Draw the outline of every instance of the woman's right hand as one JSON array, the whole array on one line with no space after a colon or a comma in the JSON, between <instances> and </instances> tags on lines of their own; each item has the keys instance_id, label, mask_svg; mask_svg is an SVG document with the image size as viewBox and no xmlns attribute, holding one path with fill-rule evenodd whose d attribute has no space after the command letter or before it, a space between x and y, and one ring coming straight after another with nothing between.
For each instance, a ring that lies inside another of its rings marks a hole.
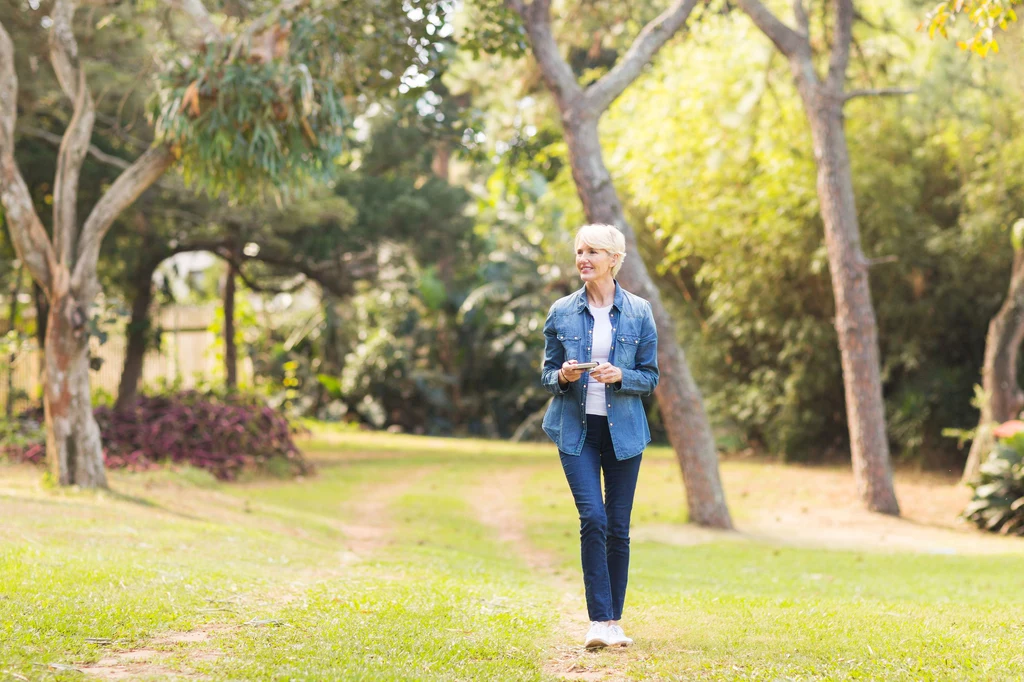
<instances>
[{"instance_id":1,"label":"woman's right hand","mask_svg":"<svg viewBox=\"0 0 1024 682\"><path fill-rule=\"evenodd\" d=\"M577 369L573 366L577 365L577 360L570 360L563 363L561 370L562 376L566 382L571 383L575 382L581 377L585 370Z\"/></svg>"}]
</instances>

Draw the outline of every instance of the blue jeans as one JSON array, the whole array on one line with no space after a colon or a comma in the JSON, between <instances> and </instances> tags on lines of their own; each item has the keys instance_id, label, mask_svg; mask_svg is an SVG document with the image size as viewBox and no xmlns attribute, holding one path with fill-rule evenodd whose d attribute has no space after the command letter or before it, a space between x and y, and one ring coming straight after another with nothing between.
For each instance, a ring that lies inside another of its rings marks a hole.
<instances>
[{"instance_id":1,"label":"blue jeans","mask_svg":"<svg viewBox=\"0 0 1024 682\"><path fill-rule=\"evenodd\" d=\"M584 445L579 456L560 452L560 460L580 516L581 556L588 612L590 621L620 620L622 612L628 578L630 517L642 454L623 460L616 460L607 417L587 414L587 431ZM604 472L604 497L602 501L601 472L602 468Z\"/></svg>"}]
</instances>

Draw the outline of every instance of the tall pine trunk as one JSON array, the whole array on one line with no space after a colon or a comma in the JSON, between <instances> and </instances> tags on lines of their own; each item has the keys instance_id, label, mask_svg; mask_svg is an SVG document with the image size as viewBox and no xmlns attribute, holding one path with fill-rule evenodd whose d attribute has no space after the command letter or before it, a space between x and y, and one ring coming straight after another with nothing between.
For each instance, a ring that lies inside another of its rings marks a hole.
<instances>
[{"instance_id":1,"label":"tall pine trunk","mask_svg":"<svg viewBox=\"0 0 1024 682\"><path fill-rule=\"evenodd\" d=\"M859 223L855 203L851 167L843 121L841 101L821 96L820 90L812 96L805 96L805 106L810 122L818 171L817 188L835 301L835 321L841 357L852 462L858 494L871 511L899 515L899 508L893 485L882 388L877 324L870 293L868 262L861 247Z\"/></svg>"},{"instance_id":2,"label":"tall pine trunk","mask_svg":"<svg viewBox=\"0 0 1024 682\"><path fill-rule=\"evenodd\" d=\"M844 106L851 97L872 94L868 91L846 93L845 88L855 12L852 0L830 0L833 19L827 74L822 78L816 70L814 49L810 40L810 22L803 0L793 0L797 29L790 28L758 0L737 0L739 5L788 60L811 129L817 170L817 189L836 307L836 326L840 350L854 477L859 495L868 510L895 515L900 513L894 490L883 403L877 326L868 281L868 262L862 250L843 115Z\"/></svg>"},{"instance_id":3,"label":"tall pine trunk","mask_svg":"<svg viewBox=\"0 0 1024 682\"><path fill-rule=\"evenodd\" d=\"M648 300L651 304L659 335L658 356L661 379L655 393L667 432L682 471L691 520L703 526L730 528L731 522L720 479L716 447L701 395L689 369L684 353L677 340L674 321L663 306L660 295L639 253L636 236L626 219L601 151L597 119L582 112L571 111L562 117L574 180L588 221L616 225L625 235L627 256L617 277L626 289Z\"/></svg>"},{"instance_id":4,"label":"tall pine trunk","mask_svg":"<svg viewBox=\"0 0 1024 682\"><path fill-rule=\"evenodd\" d=\"M659 333L658 356L661 378L656 394L672 446L675 450L683 474L690 519L701 525L731 530L732 525L719 475L717 453L701 395L692 378L684 355L677 342L673 323L661 303L660 296L639 254L636 237L626 220L611 178L603 159L598 132L598 121L614 100L633 82L663 45L682 28L696 5L696 0L676 0L661 14L642 28L631 46L609 72L585 88L580 86L570 66L563 58L553 35L549 0L504 0L523 19L533 54L539 64L546 85L559 108L575 184L589 221L616 225L625 234L628 254L618 277L626 288L650 301Z\"/></svg>"}]
</instances>

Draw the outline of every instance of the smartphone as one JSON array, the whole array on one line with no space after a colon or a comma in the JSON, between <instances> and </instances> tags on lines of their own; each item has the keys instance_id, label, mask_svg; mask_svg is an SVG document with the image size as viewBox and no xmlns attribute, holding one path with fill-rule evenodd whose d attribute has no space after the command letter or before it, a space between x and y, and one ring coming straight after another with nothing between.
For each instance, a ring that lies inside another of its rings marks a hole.
<instances>
[{"instance_id":1,"label":"smartphone","mask_svg":"<svg viewBox=\"0 0 1024 682\"><path fill-rule=\"evenodd\" d=\"M571 366L573 369L584 370L589 370L597 367L600 364L596 362L586 362L584 363L578 363Z\"/></svg>"}]
</instances>

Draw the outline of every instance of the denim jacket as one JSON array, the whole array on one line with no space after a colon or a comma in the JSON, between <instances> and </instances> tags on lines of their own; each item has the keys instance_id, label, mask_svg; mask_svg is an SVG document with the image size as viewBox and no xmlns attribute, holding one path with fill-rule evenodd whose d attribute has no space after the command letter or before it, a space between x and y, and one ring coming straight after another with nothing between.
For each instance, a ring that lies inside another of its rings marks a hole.
<instances>
[{"instance_id":1,"label":"denim jacket","mask_svg":"<svg viewBox=\"0 0 1024 682\"><path fill-rule=\"evenodd\" d=\"M612 326L612 344L609 361L622 371L622 382L606 385L607 409L610 431L616 458L621 460L640 455L651 439L641 396L650 395L658 384L659 376L657 361L657 331L649 302L626 291L616 281L613 305L610 315ZM542 428L562 452L572 455L580 455L586 436L586 394L588 383L593 381L587 372L563 389L558 383L558 372L566 360L590 361L594 319L588 308L586 291L584 287L574 293L558 300L551 307L544 326L545 348L542 382L545 388L555 396L547 409Z\"/></svg>"}]
</instances>

